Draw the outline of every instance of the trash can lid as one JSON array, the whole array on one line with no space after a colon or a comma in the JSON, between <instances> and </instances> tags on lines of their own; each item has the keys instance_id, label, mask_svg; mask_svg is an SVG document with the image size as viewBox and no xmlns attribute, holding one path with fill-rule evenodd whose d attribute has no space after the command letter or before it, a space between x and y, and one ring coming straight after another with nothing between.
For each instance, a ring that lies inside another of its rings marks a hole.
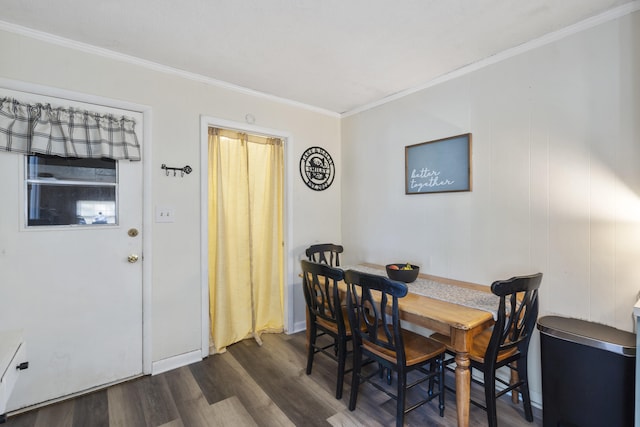
<instances>
[{"instance_id":1,"label":"trash can lid","mask_svg":"<svg viewBox=\"0 0 640 427\"><path fill-rule=\"evenodd\" d=\"M630 357L636 357L636 335L632 333L614 328L610 326L588 321L578 319L555 316L546 316L539 319L537 323L537 327L541 333L564 340L597 348Z\"/></svg>"}]
</instances>

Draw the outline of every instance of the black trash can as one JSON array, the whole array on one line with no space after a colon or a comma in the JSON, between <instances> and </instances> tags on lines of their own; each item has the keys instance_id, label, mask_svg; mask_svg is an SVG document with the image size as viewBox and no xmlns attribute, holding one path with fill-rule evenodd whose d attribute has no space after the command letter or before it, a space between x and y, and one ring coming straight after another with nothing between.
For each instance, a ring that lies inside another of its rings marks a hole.
<instances>
[{"instance_id":1,"label":"black trash can","mask_svg":"<svg viewBox=\"0 0 640 427\"><path fill-rule=\"evenodd\" d=\"M537 327L540 331L543 405L543 427L632 427L634 423L636 342L635 334L593 322L555 316L547 316L539 319Z\"/></svg>"}]
</instances>

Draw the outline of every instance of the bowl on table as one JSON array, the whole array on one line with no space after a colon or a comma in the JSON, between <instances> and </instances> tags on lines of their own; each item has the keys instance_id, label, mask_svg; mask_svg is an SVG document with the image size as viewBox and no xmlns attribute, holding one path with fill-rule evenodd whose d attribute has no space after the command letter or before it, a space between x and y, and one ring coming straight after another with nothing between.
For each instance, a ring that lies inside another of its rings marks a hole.
<instances>
[{"instance_id":1,"label":"bowl on table","mask_svg":"<svg viewBox=\"0 0 640 427\"><path fill-rule=\"evenodd\" d=\"M395 263L386 265L387 276L392 280L408 283L415 281L419 273L419 266L411 264L405 263ZM410 269L406 268L409 266L412 268Z\"/></svg>"}]
</instances>

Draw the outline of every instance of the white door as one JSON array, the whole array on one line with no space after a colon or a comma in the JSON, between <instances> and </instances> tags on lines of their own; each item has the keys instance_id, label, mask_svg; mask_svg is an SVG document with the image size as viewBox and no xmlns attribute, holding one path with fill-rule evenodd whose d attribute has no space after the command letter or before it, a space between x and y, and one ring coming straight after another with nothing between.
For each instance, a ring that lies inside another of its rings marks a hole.
<instances>
[{"instance_id":1,"label":"white door","mask_svg":"<svg viewBox=\"0 0 640 427\"><path fill-rule=\"evenodd\" d=\"M30 368L22 372L8 406L9 411L54 399L139 375L142 371L142 162L118 161L116 167L115 204L105 204L110 219L108 224L91 224L91 218L80 218L75 225L30 226L25 211L33 208L28 202L29 194L25 180L27 166L24 155L0 152L0 329L22 329ZM78 202L78 209L90 211L93 201ZM142 123L140 114L137 128L139 140L142 141ZM43 174L42 179L58 179L52 174Z\"/></svg>"}]
</instances>

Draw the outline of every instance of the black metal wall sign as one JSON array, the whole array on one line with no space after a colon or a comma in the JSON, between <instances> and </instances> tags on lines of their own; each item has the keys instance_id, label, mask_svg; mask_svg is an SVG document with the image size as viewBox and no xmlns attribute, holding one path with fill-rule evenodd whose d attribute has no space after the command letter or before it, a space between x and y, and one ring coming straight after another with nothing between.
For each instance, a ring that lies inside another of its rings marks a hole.
<instances>
[{"instance_id":1,"label":"black metal wall sign","mask_svg":"<svg viewBox=\"0 0 640 427\"><path fill-rule=\"evenodd\" d=\"M335 166L331 157L327 151L320 147L309 147L302 155L300 161L300 173L303 180L308 187L316 191L322 191L329 187L333 182L335 175Z\"/></svg>"}]
</instances>

